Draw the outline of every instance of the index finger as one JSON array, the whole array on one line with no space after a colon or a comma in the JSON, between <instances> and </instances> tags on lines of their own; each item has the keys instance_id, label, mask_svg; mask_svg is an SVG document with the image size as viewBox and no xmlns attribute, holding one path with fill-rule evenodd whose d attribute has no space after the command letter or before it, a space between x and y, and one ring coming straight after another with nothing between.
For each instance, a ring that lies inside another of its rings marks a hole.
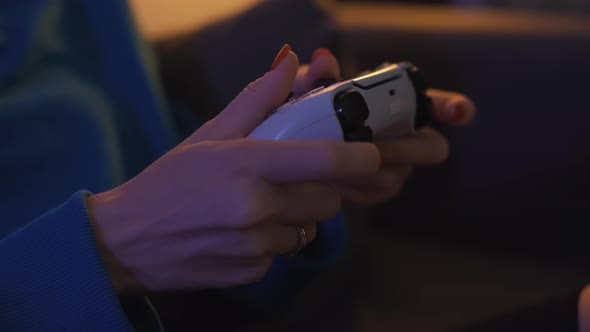
<instances>
[{"instance_id":1,"label":"index finger","mask_svg":"<svg viewBox=\"0 0 590 332\"><path fill-rule=\"evenodd\" d=\"M248 157L255 172L268 181L274 183L283 183L321 181L329 181L346 177L365 176L371 176L377 173L381 165L381 156L377 147L374 143L307 140L252 140L252 145L247 149Z\"/></svg>"}]
</instances>

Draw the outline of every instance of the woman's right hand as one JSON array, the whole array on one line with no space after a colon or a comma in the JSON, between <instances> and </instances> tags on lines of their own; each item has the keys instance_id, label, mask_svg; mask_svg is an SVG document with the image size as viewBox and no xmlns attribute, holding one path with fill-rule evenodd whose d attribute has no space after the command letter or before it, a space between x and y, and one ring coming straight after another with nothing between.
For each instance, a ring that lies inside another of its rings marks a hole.
<instances>
[{"instance_id":1,"label":"woman's right hand","mask_svg":"<svg viewBox=\"0 0 590 332\"><path fill-rule=\"evenodd\" d=\"M329 141L287 141L253 140L245 138L270 112L281 105L292 89L298 67L298 60L294 53L282 50L269 73L251 84L219 115L131 180L112 190L91 196L88 202L90 216L106 266L118 291L123 293L182 289L221 288L247 284L259 280L269 268L274 257L290 253L300 240L296 226L304 226L310 241L315 235L315 223L332 219L340 210L340 195L327 183L342 178L375 175L380 166L380 154L375 145L368 143L348 143Z\"/></svg>"}]
</instances>

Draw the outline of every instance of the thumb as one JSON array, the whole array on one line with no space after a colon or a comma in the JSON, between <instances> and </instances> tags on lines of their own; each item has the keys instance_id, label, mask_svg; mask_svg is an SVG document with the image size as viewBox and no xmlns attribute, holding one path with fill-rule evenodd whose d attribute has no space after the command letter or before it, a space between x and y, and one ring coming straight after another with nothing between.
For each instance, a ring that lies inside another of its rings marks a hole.
<instances>
[{"instance_id":1,"label":"thumb","mask_svg":"<svg viewBox=\"0 0 590 332\"><path fill-rule=\"evenodd\" d=\"M285 45L277 55L270 71L244 88L236 98L217 116L202 127L196 132L192 141L237 139L245 137L249 134L275 109L281 106L289 95L293 87L299 64L298 58L291 50L289 45Z\"/></svg>"}]
</instances>

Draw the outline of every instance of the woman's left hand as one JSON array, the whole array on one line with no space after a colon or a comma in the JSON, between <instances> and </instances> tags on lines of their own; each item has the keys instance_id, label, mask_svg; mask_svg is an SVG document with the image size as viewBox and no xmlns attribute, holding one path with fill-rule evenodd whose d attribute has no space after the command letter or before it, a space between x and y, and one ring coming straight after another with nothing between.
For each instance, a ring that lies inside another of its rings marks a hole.
<instances>
[{"instance_id":1,"label":"woman's left hand","mask_svg":"<svg viewBox=\"0 0 590 332\"><path fill-rule=\"evenodd\" d=\"M415 166L431 166L441 164L448 158L449 152L448 141L439 133L431 128L424 128L413 134L403 137L374 139L381 153L382 165L378 175L367 178L356 178L344 179L335 185L344 200L357 205L372 205L381 203L399 195L406 180ZM470 125L475 116L475 106L469 98L460 93L433 89L427 91L434 104L432 116L442 124L458 127ZM314 53L309 64L300 66L293 91L297 97L312 89L315 81L322 79L328 79L338 81L342 80L340 69L338 61L328 49L318 49Z\"/></svg>"}]
</instances>

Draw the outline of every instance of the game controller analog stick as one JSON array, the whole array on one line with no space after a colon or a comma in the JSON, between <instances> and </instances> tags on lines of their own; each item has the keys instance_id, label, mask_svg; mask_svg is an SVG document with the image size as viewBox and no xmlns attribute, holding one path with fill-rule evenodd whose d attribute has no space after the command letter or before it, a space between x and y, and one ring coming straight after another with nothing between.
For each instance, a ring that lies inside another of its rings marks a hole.
<instances>
[{"instance_id":1,"label":"game controller analog stick","mask_svg":"<svg viewBox=\"0 0 590 332\"><path fill-rule=\"evenodd\" d=\"M358 92L352 89L351 89L340 92L334 97L334 108L344 136L344 140L349 141L368 141L372 140L372 131L365 123L369 116L369 109L362 95Z\"/></svg>"}]
</instances>

